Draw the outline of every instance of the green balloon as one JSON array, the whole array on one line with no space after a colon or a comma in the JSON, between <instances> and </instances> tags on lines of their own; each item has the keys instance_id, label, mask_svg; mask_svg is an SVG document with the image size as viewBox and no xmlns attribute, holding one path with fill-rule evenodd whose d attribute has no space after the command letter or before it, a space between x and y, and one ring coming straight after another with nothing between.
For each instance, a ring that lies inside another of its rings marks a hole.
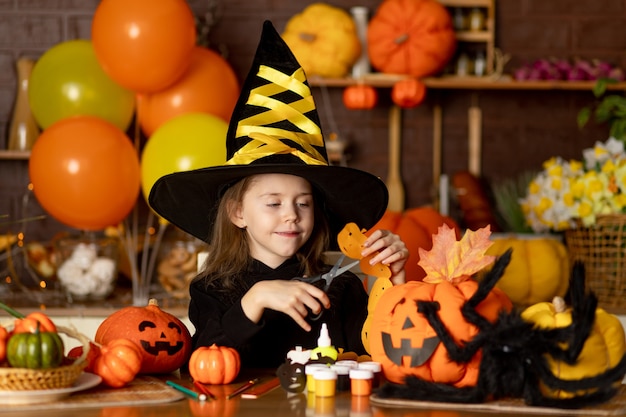
<instances>
[{"instance_id":1,"label":"green balloon","mask_svg":"<svg viewBox=\"0 0 626 417\"><path fill-rule=\"evenodd\" d=\"M135 101L134 92L126 89L113 81L102 69L97 59L91 42L86 40L73 40L57 44L44 53L34 66L29 81L29 103L35 119L43 130L61 119L73 116L95 116L110 122L123 131L129 127L135 110Z\"/></svg>"}]
</instances>

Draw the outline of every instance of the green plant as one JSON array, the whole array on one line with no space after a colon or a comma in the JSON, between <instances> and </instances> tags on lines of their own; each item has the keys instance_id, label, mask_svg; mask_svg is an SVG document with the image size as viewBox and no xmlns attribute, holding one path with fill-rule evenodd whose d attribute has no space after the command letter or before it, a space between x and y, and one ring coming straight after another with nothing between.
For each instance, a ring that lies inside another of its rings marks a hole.
<instances>
[{"instance_id":1,"label":"green plant","mask_svg":"<svg viewBox=\"0 0 626 417\"><path fill-rule=\"evenodd\" d=\"M537 173L528 171L523 173L515 178L508 178L493 184L492 189L498 215L504 224L506 231L518 233L532 233L532 229L528 224L519 201L528 193L528 186Z\"/></svg>"},{"instance_id":2,"label":"green plant","mask_svg":"<svg viewBox=\"0 0 626 417\"><path fill-rule=\"evenodd\" d=\"M579 128L583 128L593 116L595 121L600 124L606 123L609 127L610 136L622 141L626 141L626 95L615 93L607 94L609 84L617 84L618 80L607 78L598 79L592 90L597 102L592 105L583 108L578 112L577 120Z\"/></svg>"}]
</instances>

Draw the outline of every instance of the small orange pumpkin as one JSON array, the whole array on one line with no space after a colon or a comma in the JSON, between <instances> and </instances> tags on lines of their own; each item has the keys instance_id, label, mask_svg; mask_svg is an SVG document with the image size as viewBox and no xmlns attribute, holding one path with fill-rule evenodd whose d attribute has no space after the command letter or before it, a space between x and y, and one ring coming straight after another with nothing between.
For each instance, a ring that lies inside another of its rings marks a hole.
<instances>
[{"instance_id":1,"label":"small orange pumpkin","mask_svg":"<svg viewBox=\"0 0 626 417\"><path fill-rule=\"evenodd\" d=\"M6 358L6 347L9 337L9 332L2 326L0 326L0 363L4 362Z\"/></svg>"},{"instance_id":2,"label":"small orange pumpkin","mask_svg":"<svg viewBox=\"0 0 626 417\"><path fill-rule=\"evenodd\" d=\"M424 100L426 96L426 86L422 81L416 78L408 78L399 81L394 84L392 88L391 95L392 101L401 108L412 108L421 104Z\"/></svg>"},{"instance_id":3,"label":"small orange pumpkin","mask_svg":"<svg viewBox=\"0 0 626 417\"><path fill-rule=\"evenodd\" d=\"M192 354L189 361L189 373L195 381L206 384L228 384L236 378L240 370L241 363L239 353L233 348L214 344L209 347L198 347Z\"/></svg>"},{"instance_id":4,"label":"small orange pumpkin","mask_svg":"<svg viewBox=\"0 0 626 417\"><path fill-rule=\"evenodd\" d=\"M345 88L343 92L343 102L346 108L353 110L365 110L374 108L378 100L378 94L375 88L371 86L362 84L357 84Z\"/></svg>"},{"instance_id":5,"label":"small orange pumpkin","mask_svg":"<svg viewBox=\"0 0 626 417\"><path fill-rule=\"evenodd\" d=\"M168 373L179 369L189 358L192 349L190 333L185 325L176 317L160 308L156 300L151 299L146 307L133 306L122 308L105 319L98 328L94 339L96 343L105 344L114 339L123 338L131 340L139 347L142 353L142 360L141 373Z\"/></svg>"},{"instance_id":6,"label":"small orange pumpkin","mask_svg":"<svg viewBox=\"0 0 626 417\"><path fill-rule=\"evenodd\" d=\"M456 46L456 36L450 15L444 6L435 0L384 0L380 5L375 14L369 22L367 34L368 53L373 67L384 73L399 74L406 74L416 77L423 77L435 74L443 69L455 52Z\"/></svg>"},{"instance_id":7,"label":"small orange pumpkin","mask_svg":"<svg viewBox=\"0 0 626 417\"><path fill-rule=\"evenodd\" d=\"M369 230L372 231L379 229L389 230L399 235L404 242L409 252L409 256L405 266L406 277L406 281L421 280L426 274L422 267L418 265L419 259L419 248L431 250L433 242L433 236L437 233L438 229L441 225L445 224L454 229L459 238L462 231L453 219L443 215L433 208L428 206L422 206L409 209L403 212L387 211L375 226Z\"/></svg>"},{"instance_id":8,"label":"small orange pumpkin","mask_svg":"<svg viewBox=\"0 0 626 417\"><path fill-rule=\"evenodd\" d=\"M93 366L93 371L102 378L103 382L107 385L114 388L122 387L133 380L140 370L142 363L142 354L136 344L129 340L125 339L115 339L100 348L100 354L96 359Z\"/></svg>"}]
</instances>

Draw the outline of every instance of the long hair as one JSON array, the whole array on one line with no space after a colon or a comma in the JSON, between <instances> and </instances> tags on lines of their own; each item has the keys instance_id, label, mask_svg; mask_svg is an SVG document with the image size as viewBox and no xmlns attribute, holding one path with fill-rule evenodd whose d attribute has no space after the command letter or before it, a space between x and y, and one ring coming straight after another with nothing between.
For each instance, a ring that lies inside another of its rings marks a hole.
<instances>
[{"instance_id":1,"label":"long hair","mask_svg":"<svg viewBox=\"0 0 626 417\"><path fill-rule=\"evenodd\" d=\"M206 279L206 285L229 291L239 292L248 290L243 286L243 276L249 268L252 261L246 230L238 227L232 223L230 214L242 203L244 196L255 176L248 176L227 188L219 202L216 214L215 223L209 246L208 256L203 270L197 279ZM329 226L322 207L322 200L319 192L313 186L314 224L312 234L304 245L296 253L305 275L314 275L322 272L325 265L323 255L329 244Z\"/></svg>"}]
</instances>

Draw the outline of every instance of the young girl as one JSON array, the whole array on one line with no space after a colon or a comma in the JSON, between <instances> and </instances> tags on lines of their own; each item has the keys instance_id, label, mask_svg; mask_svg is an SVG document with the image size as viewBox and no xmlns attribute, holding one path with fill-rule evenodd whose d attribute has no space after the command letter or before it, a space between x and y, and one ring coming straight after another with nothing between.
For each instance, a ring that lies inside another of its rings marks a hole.
<instances>
[{"instance_id":1,"label":"young girl","mask_svg":"<svg viewBox=\"0 0 626 417\"><path fill-rule=\"evenodd\" d=\"M356 169L329 165L317 114L303 71L271 24L266 22L255 60L233 114L226 139L228 159L226 165L170 174L158 180L150 192L149 203L156 212L185 231L210 242L209 255L204 269L190 287L189 317L196 329L193 339L194 347L216 344L237 348L245 367L277 367L286 360L287 352L299 346L308 349L316 347L322 323L327 325L334 346L360 354L365 353L361 340L361 330L367 314L367 294L359 277L349 272L336 277L326 290L294 278L309 277L330 271L323 254L334 245L338 230L351 221L364 228L372 227L384 213L388 197L386 187L378 177ZM398 236L387 231L377 230L366 240L362 253L363 257L375 253L371 264L381 262L391 267L393 284L404 283L404 265L408 256L407 248Z\"/></svg>"}]
</instances>

